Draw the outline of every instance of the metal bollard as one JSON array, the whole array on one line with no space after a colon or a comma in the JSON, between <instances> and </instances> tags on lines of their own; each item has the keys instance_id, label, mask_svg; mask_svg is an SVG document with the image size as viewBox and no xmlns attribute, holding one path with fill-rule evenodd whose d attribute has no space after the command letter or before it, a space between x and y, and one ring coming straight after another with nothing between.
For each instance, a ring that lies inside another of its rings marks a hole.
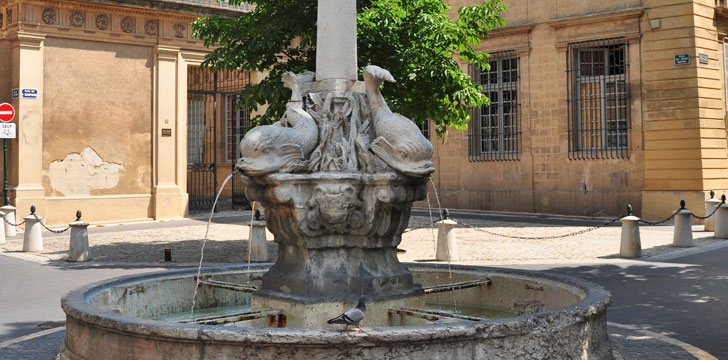
<instances>
[{"instance_id":1,"label":"metal bollard","mask_svg":"<svg viewBox=\"0 0 728 360\"><path fill-rule=\"evenodd\" d=\"M266 222L260 218L260 210L255 210L255 217L251 224L251 227L249 233L249 238L248 251L249 261L261 262L265 262L269 261L266 233Z\"/></svg>"},{"instance_id":2,"label":"metal bollard","mask_svg":"<svg viewBox=\"0 0 728 360\"><path fill-rule=\"evenodd\" d=\"M30 215L24 217L25 223L25 227L23 248L23 252L38 252L43 250L43 244L41 223L42 217L35 215L35 206L31 206Z\"/></svg>"},{"instance_id":3,"label":"metal bollard","mask_svg":"<svg viewBox=\"0 0 728 360\"><path fill-rule=\"evenodd\" d=\"M16 227L9 224L15 224L15 212L16 208L11 205L3 205L0 209L3 213L5 234L7 236L14 236L17 234Z\"/></svg>"},{"instance_id":4,"label":"metal bollard","mask_svg":"<svg viewBox=\"0 0 728 360\"><path fill-rule=\"evenodd\" d=\"M705 214L706 216L714 212L715 210L721 202L718 199L714 198L715 192L711 190L709 199L705 200ZM704 231L715 231L715 221L717 213L705 219L704 227Z\"/></svg>"},{"instance_id":5,"label":"metal bollard","mask_svg":"<svg viewBox=\"0 0 728 360\"><path fill-rule=\"evenodd\" d=\"M438 234L436 252L436 261L448 261L457 260L458 256L456 236L453 230L458 223L448 218L448 212L445 208L443 211L443 220L437 221L436 223L438 227Z\"/></svg>"},{"instance_id":6,"label":"metal bollard","mask_svg":"<svg viewBox=\"0 0 728 360\"><path fill-rule=\"evenodd\" d=\"M632 209L631 204L627 206L628 215L619 220L622 224L620 250L620 257L629 258L641 257L642 253L641 250L641 242L638 222L642 219L633 215L632 214Z\"/></svg>"},{"instance_id":7,"label":"metal bollard","mask_svg":"<svg viewBox=\"0 0 728 360\"><path fill-rule=\"evenodd\" d=\"M81 211L77 209L76 216L76 220L69 224L70 228L70 240L69 251L67 261L74 262L90 261L89 250L88 232L87 228L89 224L81 220Z\"/></svg>"},{"instance_id":8,"label":"metal bollard","mask_svg":"<svg viewBox=\"0 0 728 360\"><path fill-rule=\"evenodd\" d=\"M728 239L728 205L725 201L726 199L726 195L721 195L721 203L719 204L719 208L715 215L715 226L714 237L721 239Z\"/></svg>"},{"instance_id":9,"label":"metal bollard","mask_svg":"<svg viewBox=\"0 0 728 360\"><path fill-rule=\"evenodd\" d=\"M692 232L691 211L685 208L685 201L681 199L680 204L681 208L676 211L674 227L673 247L694 247Z\"/></svg>"}]
</instances>

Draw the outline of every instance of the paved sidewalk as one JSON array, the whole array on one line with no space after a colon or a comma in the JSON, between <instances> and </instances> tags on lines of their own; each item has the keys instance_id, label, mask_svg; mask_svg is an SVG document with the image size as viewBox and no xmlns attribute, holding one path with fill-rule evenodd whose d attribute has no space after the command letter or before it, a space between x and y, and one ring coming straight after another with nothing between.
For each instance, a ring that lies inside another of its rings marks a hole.
<instances>
[{"instance_id":1,"label":"paved sidewalk","mask_svg":"<svg viewBox=\"0 0 728 360\"><path fill-rule=\"evenodd\" d=\"M604 224L609 219L574 219L526 215L495 215L452 211L451 216L462 223L457 230L457 240L460 257L455 263L477 265L549 264L608 263L618 259L621 228L618 222L573 236L551 239L530 239L522 237L542 237L567 235L592 229L597 225ZM8 239L6 244L0 244L0 252L7 256L43 263L51 263L57 266L90 266L96 264L119 264L188 266L199 262L203 240L206 232L206 216L202 215L195 219L115 225L88 228L92 260L84 264L70 264L65 261L69 238L67 233L60 235L44 232L44 251L37 253L22 253L22 234ZM206 265L247 262L247 242L250 211L216 213L209 230L208 240L205 244L204 257ZM668 226L644 226L640 228L643 253L642 261L655 261L705 249L728 246L728 241L713 238L712 233L702 232L702 225L693 226L693 236L696 247L689 249L671 247L674 227ZM411 230L404 234L400 247L407 251L399 257L402 262L434 261L437 230L432 224L427 210L417 209L410 221ZM171 248L173 263L163 264L164 248ZM269 241L269 254L273 260L277 255L277 244ZM274 237L268 233L269 240Z\"/></svg>"}]
</instances>

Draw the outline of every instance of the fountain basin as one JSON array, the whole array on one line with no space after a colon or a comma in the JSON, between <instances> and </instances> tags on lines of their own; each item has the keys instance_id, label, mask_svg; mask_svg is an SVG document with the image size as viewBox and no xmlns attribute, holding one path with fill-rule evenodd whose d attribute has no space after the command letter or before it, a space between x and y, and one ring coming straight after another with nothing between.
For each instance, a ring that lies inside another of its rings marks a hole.
<instances>
[{"instance_id":1,"label":"fountain basin","mask_svg":"<svg viewBox=\"0 0 728 360\"><path fill-rule=\"evenodd\" d=\"M450 273L446 264L407 264L417 282L425 287L450 282L491 279L490 285L420 296L428 303L445 303L455 301L461 305L506 308L512 307L515 303L533 301L543 304L543 312L512 317L474 321L430 321L390 312L387 317L369 315L384 310L375 303L368 305L368 317L362 323L367 333L344 332L339 329L319 328L267 328L256 320L239 326L202 325L159 320L172 314L189 311L197 269L181 270L125 277L88 286L70 293L62 299L62 306L67 315L67 335L61 350L60 359L223 359L240 358L263 359L313 358L320 359L487 359L612 359L606 328L606 311L611 301L609 293L599 286L579 279L551 274L496 268L452 265ZM249 305L254 294L201 285L197 296L199 309L216 307L225 308ZM203 269L203 278L258 285L269 264L227 266ZM331 317L338 315L340 309L332 309Z\"/></svg>"}]
</instances>

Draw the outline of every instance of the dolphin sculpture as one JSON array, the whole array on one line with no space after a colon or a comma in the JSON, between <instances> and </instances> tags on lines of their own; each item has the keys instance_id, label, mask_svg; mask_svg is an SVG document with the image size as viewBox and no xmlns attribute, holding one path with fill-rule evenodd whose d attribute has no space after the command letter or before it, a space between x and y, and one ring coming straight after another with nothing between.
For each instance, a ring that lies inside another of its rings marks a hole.
<instances>
[{"instance_id":1,"label":"dolphin sculpture","mask_svg":"<svg viewBox=\"0 0 728 360\"><path fill-rule=\"evenodd\" d=\"M433 163L430 159L433 153L432 144L423 136L415 123L404 116L392 112L386 103L379 89L380 84L384 81L395 82L391 74L386 70L374 65L370 65L364 68L363 75L366 86L366 91L374 127L377 137L370 145L370 149L387 164L396 170L410 176L419 177L427 176L435 171Z\"/></svg>"},{"instance_id":2,"label":"dolphin sculpture","mask_svg":"<svg viewBox=\"0 0 728 360\"><path fill-rule=\"evenodd\" d=\"M318 143L318 127L314 119L303 109L302 94L302 88L305 83L313 81L315 73L307 72L298 75L288 72L281 75L284 85L292 90L292 98L286 105L286 112L283 118L278 122L268 125L257 126L246 133L239 146L241 156L235 167L248 176L259 176L274 172L296 161L301 161L309 156Z\"/></svg>"}]
</instances>

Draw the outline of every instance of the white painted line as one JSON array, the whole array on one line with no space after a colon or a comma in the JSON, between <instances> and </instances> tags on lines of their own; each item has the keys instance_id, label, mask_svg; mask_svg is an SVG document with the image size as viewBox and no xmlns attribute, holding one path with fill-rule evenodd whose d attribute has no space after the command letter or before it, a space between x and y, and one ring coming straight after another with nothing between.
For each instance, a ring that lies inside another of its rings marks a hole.
<instances>
[{"instance_id":1,"label":"white painted line","mask_svg":"<svg viewBox=\"0 0 728 360\"><path fill-rule=\"evenodd\" d=\"M22 342L47 335L60 331L65 330L65 325L58 327L41 331L20 337L5 341L6 342L0 342L0 349L10 346L14 344Z\"/></svg>"},{"instance_id":2,"label":"white painted line","mask_svg":"<svg viewBox=\"0 0 728 360\"><path fill-rule=\"evenodd\" d=\"M718 359L701 349L694 346L666 336L664 335L647 330L631 325L608 322L608 325L620 328L636 331L644 335L681 348L692 355L696 357L697 360L718 360Z\"/></svg>"}]
</instances>

